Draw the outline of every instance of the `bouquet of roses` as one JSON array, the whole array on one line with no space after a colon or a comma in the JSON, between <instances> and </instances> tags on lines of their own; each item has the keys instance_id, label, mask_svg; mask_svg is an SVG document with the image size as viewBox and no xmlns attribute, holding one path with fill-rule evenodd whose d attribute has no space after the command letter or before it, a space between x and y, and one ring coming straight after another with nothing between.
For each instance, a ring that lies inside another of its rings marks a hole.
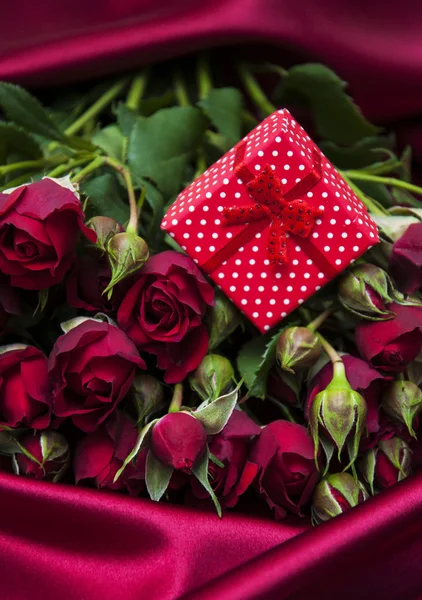
<instances>
[{"instance_id":1,"label":"bouquet of roses","mask_svg":"<svg viewBox=\"0 0 422 600\"><path fill-rule=\"evenodd\" d=\"M292 514L321 522L339 514L406 477L419 467L421 450L417 437L422 400L422 269L422 211L417 197L422 189L410 181L411 149L397 153L394 137L366 121L345 91L345 84L325 66L309 63L285 70L275 65L240 66L235 74L221 74L215 86L209 59L202 56L169 64L169 78L164 67L109 82L41 102L20 87L0 82L0 105L5 119L0 122L0 438L1 468L24 476L118 491L176 503L215 506L218 513L252 497L269 506L276 520Z\"/></svg>"}]
</instances>

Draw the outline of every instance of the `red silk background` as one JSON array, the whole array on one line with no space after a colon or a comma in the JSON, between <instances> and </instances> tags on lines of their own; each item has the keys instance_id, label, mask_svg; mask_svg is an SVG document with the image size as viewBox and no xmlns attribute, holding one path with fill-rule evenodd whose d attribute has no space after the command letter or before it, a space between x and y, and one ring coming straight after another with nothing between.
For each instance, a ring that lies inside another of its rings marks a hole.
<instances>
[{"instance_id":1,"label":"red silk background","mask_svg":"<svg viewBox=\"0 0 422 600\"><path fill-rule=\"evenodd\" d=\"M210 513L61 485L43 484L0 473L0 569L1 597L7 600L92 600L130 600L210 599L236 600L252 599L303 600L308 598L412 600L422 596L422 475L416 475L339 518L312 530L303 522L276 523L264 518L229 513L222 521ZM264 43L274 47L274 62L282 62L286 53L326 62L351 83L353 93L366 114L380 122L395 123L400 138L411 142L422 159L422 145L417 118L422 112L422 4L411 1L348 0L215 0L210 2L139 0L44 0L40 2L17 0L3 4L0 25L0 78L30 85L51 85L114 72L200 48L238 43Z\"/></svg>"}]
</instances>

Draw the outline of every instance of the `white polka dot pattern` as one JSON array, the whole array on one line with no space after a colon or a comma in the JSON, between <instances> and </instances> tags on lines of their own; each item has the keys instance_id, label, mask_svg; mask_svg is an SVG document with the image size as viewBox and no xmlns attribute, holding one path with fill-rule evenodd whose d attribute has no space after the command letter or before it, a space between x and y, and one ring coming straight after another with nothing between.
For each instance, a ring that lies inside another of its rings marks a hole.
<instances>
[{"instance_id":1,"label":"white polka dot pattern","mask_svg":"<svg viewBox=\"0 0 422 600\"><path fill-rule=\"evenodd\" d=\"M268 228L258 234L224 262L210 276L249 319L264 333L329 281L329 276L323 272L301 245L306 246L310 244L327 259L336 271L340 272L378 241L377 227L358 198L329 161L322 154L322 178L304 199L313 206L323 209L323 215L318 219L311 235L305 242L292 234L287 240L289 263L282 266L274 266L269 263L266 246L268 237ZM168 211L161 225L186 251L200 267L211 258L247 225L225 226L222 214L224 207L252 204L244 183L234 174L235 148L233 148L183 191ZM313 166L312 151L316 146L287 110L280 110L267 118L244 138L246 145L245 162L251 172L258 173L266 165L271 165L288 191L309 172Z\"/></svg>"}]
</instances>

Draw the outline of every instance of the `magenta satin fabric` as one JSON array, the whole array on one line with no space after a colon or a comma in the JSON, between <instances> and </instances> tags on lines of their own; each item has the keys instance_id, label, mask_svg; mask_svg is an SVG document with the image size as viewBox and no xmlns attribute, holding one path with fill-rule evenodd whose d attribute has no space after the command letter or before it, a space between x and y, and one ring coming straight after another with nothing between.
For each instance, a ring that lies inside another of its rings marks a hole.
<instances>
[{"instance_id":1,"label":"magenta satin fabric","mask_svg":"<svg viewBox=\"0 0 422 600\"><path fill-rule=\"evenodd\" d=\"M304 523L289 524L238 514L228 514L221 521L213 514L62 485L44 484L0 473L0 598L7 600L169 600L183 597L188 600L304 600L308 598L342 600L415 600L422 597L422 474L414 476L346 514L313 530ZM51 85L114 72L200 48L241 42L273 45L273 62L283 62L284 52L326 62L351 83L353 93L367 115L381 122L407 119L422 114L422 3L411 0L301 0L216 0L209 2L194 0L41 0L17 0L3 3L0 22L0 79L14 80L24 84ZM421 133L409 120L400 127L404 135L413 141L422 158Z\"/></svg>"},{"instance_id":2,"label":"magenta satin fabric","mask_svg":"<svg viewBox=\"0 0 422 600\"><path fill-rule=\"evenodd\" d=\"M414 0L300 0L213 0L208 2L194 0L56 0L2 2L0 26L0 79L12 79L28 84L49 84L100 75L204 47L242 42L263 42L278 47L273 60L283 61L284 49L297 50L303 56L323 61L334 68L351 83L354 94L367 115L384 121L416 114L422 110L422 3Z\"/></svg>"}]
</instances>

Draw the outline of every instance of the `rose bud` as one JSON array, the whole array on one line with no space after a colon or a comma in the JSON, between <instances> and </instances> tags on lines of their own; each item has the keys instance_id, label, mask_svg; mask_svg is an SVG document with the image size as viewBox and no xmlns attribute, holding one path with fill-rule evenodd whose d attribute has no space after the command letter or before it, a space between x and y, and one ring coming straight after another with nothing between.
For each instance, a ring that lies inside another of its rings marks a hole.
<instances>
[{"instance_id":1,"label":"rose bud","mask_svg":"<svg viewBox=\"0 0 422 600\"><path fill-rule=\"evenodd\" d=\"M207 434L205 429L201 423L193 416L186 412L175 412L167 414L163 417L153 426L151 436L151 450L156 458L164 464L176 470L183 470L189 473L193 465L202 455L205 450L207 442Z\"/></svg>"},{"instance_id":2,"label":"rose bud","mask_svg":"<svg viewBox=\"0 0 422 600\"><path fill-rule=\"evenodd\" d=\"M83 224L84 216L81 203L75 189L70 189L59 180L44 178L37 182L22 186L7 193L0 193L0 272L10 276L11 285L30 290L41 290L60 283L74 261L76 244L81 231L93 243L96 239L95 233Z\"/></svg>"},{"instance_id":3,"label":"rose bud","mask_svg":"<svg viewBox=\"0 0 422 600\"><path fill-rule=\"evenodd\" d=\"M241 322L241 317L240 313L232 302L220 291L216 289L215 296L215 305L209 309L207 317L207 323L210 337L209 344L209 350L211 351L219 345L223 341L234 332Z\"/></svg>"},{"instance_id":4,"label":"rose bud","mask_svg":"<svg viewBox=\"0 0 422 600\"><path fill-rule=\"evenodd\" d=\"M333 378L326 388L315 396L310 407L309 422L312 437L314 441L316 459L319 446L319 438L320 428L327 437L334 442L338 450L338 457L341 461L340 456L346 441L350 439L350 465L356 459L359 447L360 439L364 430L367 413L365 398L352 388L346 377L344 363L338 360L333 366Z\"/></svg>"},{"instance_id":5,"label":"rose bud","mask_svg":"<svg viewBox=\"0 0 422 600\"><path fill-rule=\"evenodd\" d=\"M304 508L309 502L316 484L319 479L319 474L316 468L314 458L314 445L305 427L301 425L281 420L271 422L261 430L260 436L255 440L249 456L249 462L257 466L258 473L255 483L257 490L274 512L276 520L282 519L290 512L302 516Z\"/></svg>"},{"instance_id":6,"label":"rose bud","mask_svg":"<svg viewBox=\"0 0 422 600\"><path fill-rule=\"evenodd\" d=\"M14 454L14 467L16 474L23 475L37 479L43 479L56 482L62 478L69 466L70 462L69 446L65 438L60 434L54 431L47 430L28 435L20 442L21 452Z\"/></svg>"},{"instance_id":7,"label":"rose bud","mask_svg":"<svg viewBox=\"0 0 422 600\"><path fill-rule=\"evenodd\" d=\"M354 390L364 397L367 407L367 414L365 426L366 434L361 437L360 448L361 451L369 448L375 445L386 435L390 437L394 435L394 426L379 414L379 408L381 401L381 387L384 377L376 370L361 359L348 355L343 355L342 358L345 369L347 379ZM310 408L316 395L327 387L333 376L333 368L330 361L314 376L309 385L307 398L305 405L305 418L309 419Z\"/></svg>"},{"instance_id":8,"label":"rose bud","mask_svg":"<svg viewBox=\"0 0 422 600\"><path fill-rule=\"evenodd\" d=\"M189 378L191 389L197 393L203 401L212 401L228 392L234 383L234 370L229 360L221 355L214 354L210 354L204 357L204 358L199 366Z\"/></svg>"},{"instance_id":9,"label":"rose bud","mask_svg":"<svg viewBox=\"0 0 422 600\"><path fill-rule=\"evenodd\" d=\"M385 413L391 418L406 425L411 436L416 437L413 428L413 424L415 417L422 411L422 392L418 386L412 382L399 380L390 383L383 397L382 407Z\"/></svg>"},{"instance_id":10,"label":"rose bud","mask_svg":"<svg viewBox=\"0 0 422 600\"><path fill-rule=\"evenodd\" d=\"M137 428L130 418L121 411L117 411L94 432L85 435L76 445L73 465L76 485L81 482L94 484L98 489L127 490L131 496L137 496L145 488L145 462L146 452L141 452L136 459L136 465L131 461L127 466L115 483L114 477L135 445L137 437Z\"/></svg>"},{"instance_id":11,"label":"rose bud","mask_svg":"<svg viewBox=\"0 0 422 600\"><path fill-rule=\"evenodd\" d=\"M314 365L320 357L322 350L321 344L316 334L306 327L300 327L289 327L282 332L278 339L276 353L277 361L284 370L294 373L296 369L307 369Z\"/></svg>"},{"instance_id":12,"label":"rose bud","mask_svg":"<svg viewBox=\"0 0 422 600\"><path fill-rule=\"evenodd\" d=\"M380 441L378 447L368 450L358 461L358 467L360 472L369 485L373 495L375 486L376 489L383 489L392 485L404 479L411 474L412 453L407 443L403 440L397 437L392 438Z\"/></svg>"},{"instance_id":13,"label":"rose bud","mask_svg":"<svg viewBox=\"0 0 422 600\"><path fill-rule=\"evenodd\" d=\"M416 223L410 225L399 239L393 244L390 260L390 270L392 275L397 283L399 289L406 294L410 294L422 288L422 252L421 248L422 232L422 223Z\"/></svg>"},{"instance_id":14,"label":"rose bud","mask_svg":"<svg viewBox=\"0 0 422 600\"><path fill-rule=\"evenodd\" d=\"M75 319L74 327L68 322L63 325L67 332L56 340L49 358L49 376L53 384L53 392L54 414L61 419L68 418L72 420L74 425L85 432L94 431L116 408L130 390L135 374L136 367L144 369L145 365L133 343L124 332L114 325L91 318Z\"/></svg>"},{"instance_id":15,"label":"rose bud","mask_svg":"<svg viewBox=\"0 0 422 600\"><path fill-rule=\"evenodd\" d=\"M135 374L135 376L130 396L135 404L138 423L143 421L147 417L157 412L166 406L162 384L156 379L150 375L142 373Z\"/></svg>"},{"instance_id":16,"label":"rose bud","mask_svg":"<svg viewBox=\"0 0 422 600\"><path fill-rule=\"evenodd\" d=\"M361 355L373 366L386 371L395 372L403 371L409 363L418 356L422 348L422 307L416 306L404 306L394 303L386 307L396 314L395 318L384 322L363 322L358 324L355 334L355 341Z\"/></svg>"},{"instance_id":17,"label":"rose bud","mask_svg":"<svg viewBox=\"0 0 422 600\"><path fill-rule=\"evenodd\" d=\"M361 318L372 320L384 320L394 317L394 313L386 308L386 303L392 303L393 299L390 295L389 291L391 283L387 274L383 269L371 264L367 263L362 265L357 265L344 274L340 279L338 286L338 297L344 307Z\"/></svg>"},{"instance_id":18,"label":"rose bud","mask_svg":"<svg viewBox=\"0 0 422 600\"><path fill-rule=\"evenodd\" d=\"M237 503L239 496L245 492L254 480L257 472L257 465L248 461L248 454L253 438L261 434L261 429L246 413L240 410L234 410L223 430L217 435L212 436L209 446L209 450L212 456L220 462L222 466L210 460L208 466L208 471L210 475L210 484L223 507L234 507ZM190 482L193 493L196 497L202 499L209 498L209 494L195 477L191 477Z\"/></svg>"},{"instance_id":19,"label":"rose bud","mask_svg":"<svg viewBox=\"0 0 422 600\"><path fill-rule=\"evenodd\" d=\"M89 248L84 251L83 256L79 257L70 271L66 279L66 289L67 301L70 306L92 312L116 313L128 287L128 283L124 281L116 285L113 291L112 297L109 300L104 292L110 282L111 276L111 271L107 258L103 255L95 248Z\"/></svg>"},{"instance_id":20,"label":"rose bud","mask_svg":"<svg viewBox=\"0 0 422 600\"><path fill-rule=\"evenodd\" d=\"M131 232L123 232L115 235L108 241L107 249L111 270L111 280L104 292L110 292L113 287L119 282L133 274L141 268L147 261L149 257L149 251L147 243L139 236Z\"/></svg>"},{"instance_id":21,"label":"rose bud","mask_svg":"<svg viewBox=\"0 0 422 600\"><path fill-rule=\"evenodd\" d=\"M326 521L335 516L339 515L349 509L356 506L364 501L369 497L364 487L359 481L355 481L352 475L342 472L343 473L331 474L324 478L316 487L312 500L312 510L313 520L318 523Z\"/></svg>"},{"instance_id":22,"label":"rose bud","mask_svg":"<svg viewBox=\"0 0 422 600\"><path fill-rule=\"evenodd\" d=\"M89 227L96 233L97 237L96 246L105 253L107 250L107 245L110 239L115 235L123 231L123 227L116 221L112 218L105 216L94 216L85 224Z\"/></svg>"},{"instance_id":23,"label":"rose bud","mask_svg":"<svg viewBox=\"0 0 422 600\"><path fill-rule=\"evenodd\" d=\"M177 383L181 381L200 364L208 349L208 333L204 321L207 308L213 304L214 296L213 289L191 259L178 252L166 251L152 256L136 277L136 280L127 292L118 312L118 321L120 326L134 342L138 348L156 355L158 368L165 370L164 380L168 383Z\"/></svg>"},{"instance_id":24,"label":"rose bud","mask_svg":"<svg viewBox=\"0 0 422 600\"><path fill-rule=\"evenodd\" d=\"M51 417L51 389L47 372L47 359L41 351L34 347L17 344L13 345L0 347L0 431L3 425L10 428L22 428L44 429L49 426Z\"/></svg>"}]
</instances>

